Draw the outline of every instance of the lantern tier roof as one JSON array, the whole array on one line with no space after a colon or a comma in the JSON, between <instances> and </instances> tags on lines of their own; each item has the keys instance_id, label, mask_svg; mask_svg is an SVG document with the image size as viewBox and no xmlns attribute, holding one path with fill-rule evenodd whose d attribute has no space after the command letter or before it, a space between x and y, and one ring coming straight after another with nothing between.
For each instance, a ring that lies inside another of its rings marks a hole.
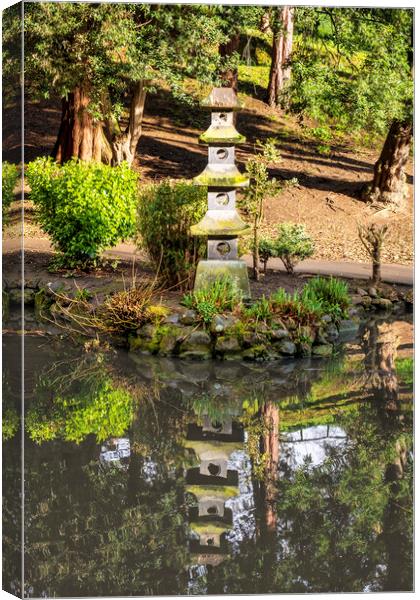
<instances>
[{"instance_id":1,"label":"lantern tier roof","mask_svg":"<svg viewBox=\"0 0 420 600\"><path fill-rule=\"evenodd\" d=\"M241 135L236 129L233 125L223 126L219 126L211 125L204 133L200 135L199 142L203 144L237 144L245 142L246 140L245 136Z\"/></svg>"},{"instance_id":2,"label":"lantern tier roof","mask_svg":"<svg viewBox=\"0 0 420 600\"><path fill-rule=\"evenodd\" d=\"M226 87L222 88L213 88L209 95L205 99L201 101L200 105L206 108L218 110L222 109L229 110L240 110L244 105L239 101L235 92L232 87Z\"/></svg>"},{"instance_id":3,"label":"lantern tier roof","mask_svg":"<svg viewBox=\"0 0 420 600\"><path fill-rule=\"evenodd\" d=\"M245 234L250 232L250 228L241 218L239 214L236 210L217 210L208 210L207 212L198 224L191 226L191 233L195 235L219 237L221 236L232 237Z\"/></svg>"},{"instance_id":4,"label":"lantern tier roof","mask_svg":"<svg viewBox=\"0 0 420 600\"><path fill-rule=\"evenodd\" d=\"M229 165L229 167L223 166L222 168L218 169L213 165L208 164L204 171L193 179L193 183L197 185L202 185L210 187L227 187L231 188L240 187L249 187L249 179L247 175L241 174L235 165Z\"/></svg>"},{"instance_id":5,"label":"lantern tier roof","mask_svg":"<svg viewBox=\"0 0 420 600\"><path fill-rule=\"evenodd\" d=\"M210 553L210 549L206 549L206 553L190 553L192 564L217 566L223 562L227 558L227 554L216 553Z\"/></svg>"},{"instance_id":6,"label":"lantern tier roof","mask_svg":"<svg viewBox=\"0 0 420 600\"><path fill-rule=\"evenodd\" d=\"M200 460L205 460L209 458L214 459L228 460L230 456L234 451L239 450L243 447L243 442L231 442L207 441L185 440L183 444L186 448L191 448Z\"/></svg>"},{"instance_id":7,"label":"lantern tier roof","mask_svg":"<svg viewBox=\"0 0 420 600\"><path fill-rule=\"evenodd\" d=\"M222 522L218 521L201 521L197 522L192 522L188 524L191 530L200 535L220 535L228 531L230 527Z\"/></svg>"},{"instance_id":8,"label":"lantern tier roof","mask_svg":"<svg viewBox=\"0 0 420 600\"><path fill-rule=\"evenodd\" d=\"M237 496L239 492L238 488L234 486L213 485L187 485L185 489L186 492L192 494L198 500L196 501L213 500L218 499L224 501L228 500L230 498Z\"/></svg>"}]
</instances>

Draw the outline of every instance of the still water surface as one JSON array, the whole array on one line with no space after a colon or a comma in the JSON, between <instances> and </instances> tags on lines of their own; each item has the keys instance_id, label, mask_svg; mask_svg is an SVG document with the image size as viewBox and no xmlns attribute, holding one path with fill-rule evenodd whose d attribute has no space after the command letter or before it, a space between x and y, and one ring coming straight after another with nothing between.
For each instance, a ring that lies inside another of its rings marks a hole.
<instances>
[{"instance_id":1,"label":"still water surface","mask_svg":"<svg viewBox=\"0 0 420 600\"><path fill-rule=\"evenodd\" d=\"M339 355L328 361L304 359L266 364L222 362L194 363L113 352L86 352L65 342L28 334L25 339L25 596L37 597L247 593L408 591L412 589L412 323L406 318L391 322L376 320L362 327L358 338L346 344ZM17 335L4 335L4 468L4 588L19 593L19 440L19 372L15 361L20 341Z\"/></svg>"}]
</instances>

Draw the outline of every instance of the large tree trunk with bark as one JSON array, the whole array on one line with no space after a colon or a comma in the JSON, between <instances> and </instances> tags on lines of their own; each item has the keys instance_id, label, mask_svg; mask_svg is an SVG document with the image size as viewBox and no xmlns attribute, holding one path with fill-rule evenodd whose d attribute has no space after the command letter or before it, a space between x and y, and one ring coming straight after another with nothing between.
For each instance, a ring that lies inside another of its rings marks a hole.
<instances>
[{"instance_id":1,"label":"large tree trunk with bark","mask_svg":"<svg viewBox=\"0 0 420 600\"><path fill-rule=\"evenodd\" d=\"M278 106L280 95L291 75L290 61L293 41L293 7L287 6L283 6L276 9L273 30L272 58L271 63L269 82L267 93L267 101L270 106Z\"/></svg>"},{"instance_id":2,"label":"large tree trunk with bark","mask_svg":"<svg viewBox=\"0 0 420 600\"><path fill-rule=\"evenodd\" d=\"M90 100L89 89L87 85L76 86L68 96L62 100L62 117L59 131L52 155L58 162L63 163L73 157L86 161L94 161L117 165L125 160L131 165L133 161L137 145L141 135L146 93L144 81L140 81L134 85L132 95L128 125L122 132L117 121L110 118L102 122L93 119L89 111L89 104ZM103 101L104 105L109 101L105 93Z\"/></svg>"},{"instance_id":3,"label":"large tree trunk with bark","mask_svg":"<svg viewBox=\"0 0 420 600\"><path fill-rule=\"evenodd\" d=\"M131 165L133 161L138 142L141 136L145 102L146 98L145 81L139 81L134 85L130 107L129 123L125 131L121 132L117 125L114 129L111 140L112 152L113 157L112 162L115 165L121 164L121 162L126 161Z\"/></svg>"},{"instance_id":4,"label":"large tree trunk with bark","mask_svg":"<svg viewBox=\"0 0 420 600\"><path fill-rule=\"evenodd\" d=\"M413 132L413 123L411 119L404 121L394 120L391 126L386 139L380 156L375 164L373 180L371 184L364 190L363 195L366 200L371 201L381 202L398 206L402 203L407 196L407 188L405 170L409 156Z\"/></svg>"},{"instance_id":5,"label":"large tree trunk with bark","mask_svg":"<svg viewBox=\"0 0 420 600\"><path fill-rule=\"evenodd\" d=\"M234 34L229 40L229 41L219 46L219 52L220 56L224 58L228 58L232 56L235 52L238 52L240 43L240 34ZM237 69L228 69L221 73L221 78L224 84L228 86L233 88L236 93L238 90L238 73Z\"/></svg>"},{"instance_id":6,"label":"large tree trunk with bark","mask_svg":"<svg viewBox=\"0 0 420 600\"><path fill-rule=\"evenodd\" d=\"M111 162L111 149L104 133L103 124L93 119L88 109L90 100L89 90L88 86L81 85L75 87L68 97L62 99L62 115L59 131L52 155L57 162L64 163L72 157L87 161L97 160L107 163Z\"/></svg>"}]
</instances>

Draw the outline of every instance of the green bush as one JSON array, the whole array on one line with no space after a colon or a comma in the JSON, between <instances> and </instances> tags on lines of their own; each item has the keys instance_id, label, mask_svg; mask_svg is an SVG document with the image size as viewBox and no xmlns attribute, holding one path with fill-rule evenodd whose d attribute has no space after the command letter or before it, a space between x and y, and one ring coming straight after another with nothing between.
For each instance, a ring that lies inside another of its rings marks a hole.
<instances>
[{"instance_id":1,"label":"green bush","mask_svg":"<svg viewBox=\"0 0 420 600\"><path fill-rule=\"evenodd\" d=\"M102 251L135 234L135 216L137 197L137 175L125 162L117 168L94 162L90 163L71 160L61 166L53 162L51 158L39 158L28 164L27 175L33 200L37 210L38 219L42 227L50 236L54 245L62 254L63 264L68 267L91 265Z\"/></svg>"},{"instance_id":2,"label":"green bush","mask_svg":"<svg viewBox=\"0 0 420 600\"><path fill-rule=\"evenodd\" d=\"M308 302L315 301L320 303L324 314L330 314L336 322L337 321L347 317L347 311L351 303L347 284L331 276L328 278L316 277L308 281L302 291L301 298Z\"/></svg>"},{"instance_id":3,"label":"green bush","mask_svg":"<svg viewBox=\"0 0 420 600\"><path fill-rule=\"evenodd\" d=\"M315 250L315 246L313 240L306 231L305 226L301 224L283 223L278 227L278 237L276 241L276 249L277 255L282 261L288 273L291 274L294 272L294 268L298 262L313 255Z\"/></svg>"},{"instance_id":4,"label":"green bush","mask_svg":"<svg viewBox=\"0 0 420 600\"><path fill-rule=\"evenodd\" d=\"M200 290L185 295L183 299L182 304L188 308L196 310L204 323L210 323L212 319L215 315L228 311L232 311L242 304L242 293L233 279L227 276L221 276L206 287Z\"/></svg>"},{"instance_id":5,"label":"green bush","mask_svg":"<svg viewBox=\"0 0 420 600\"><path fill-rule=\"evenodd\" d=\"M13 192L19 177L19 170L17 166L13 164L7 162L3 162L2 165L2 218L3 226L7 221L7 213L11 203L14 198Z\"/></svg>"},{"instance_id":6,"label":"green bush","mask_svg":"<svg viewBox=\"0 0 420 600\"><path fill-rule=\"evenodd\" d=\"M266 272L267 266L269 259L277 256L277 249L275 241L271 238L267 237L263 237L259 240L258 245L259 257L260 261L263 265L264 274Z\"/></svg>"},{"instance_id":7,"label":"green bush","mask_svg":"<svg viewBox=\"0 0 420 600\"><path fill-rule=\"evenodd\" d=\"M140 194L140 200L138 206L138 244L147 251L155 267L160 270L160 274L166 284L175 285L183 289L189 289L193 282L195 268L199 259L205 256L206 248L206 241L202 238L193 237L190 232L191 225L196 224L205 214L207 207L207 194L205 188L195 186L185 181L172 182L168 180L161 183L143 187Z\"/></svg>"}]
</instances>

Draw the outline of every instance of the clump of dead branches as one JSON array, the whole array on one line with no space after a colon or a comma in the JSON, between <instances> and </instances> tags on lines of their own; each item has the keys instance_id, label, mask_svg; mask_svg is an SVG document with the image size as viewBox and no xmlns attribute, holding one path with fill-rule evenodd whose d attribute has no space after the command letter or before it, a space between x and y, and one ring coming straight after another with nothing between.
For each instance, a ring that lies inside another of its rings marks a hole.
<instances>
[{"instance_id":1,"label":"clump of dead branches","mask_svg":"<svg viewBox=\"0 0 420 600\"><path fill-rule=\"evenodd\" d=\"M72 297L62 292L53 292L54 304L51 311L53 323L69 332L84 335L100 334L113 335L123 335L131 333L150 320L150 307L153 301L153 297L157 292L155 281L151 283L133 284L130 288L119 291L107 297L102 303L97 296L92 297L81 289Z\"/></svg>"}]
</instances>

